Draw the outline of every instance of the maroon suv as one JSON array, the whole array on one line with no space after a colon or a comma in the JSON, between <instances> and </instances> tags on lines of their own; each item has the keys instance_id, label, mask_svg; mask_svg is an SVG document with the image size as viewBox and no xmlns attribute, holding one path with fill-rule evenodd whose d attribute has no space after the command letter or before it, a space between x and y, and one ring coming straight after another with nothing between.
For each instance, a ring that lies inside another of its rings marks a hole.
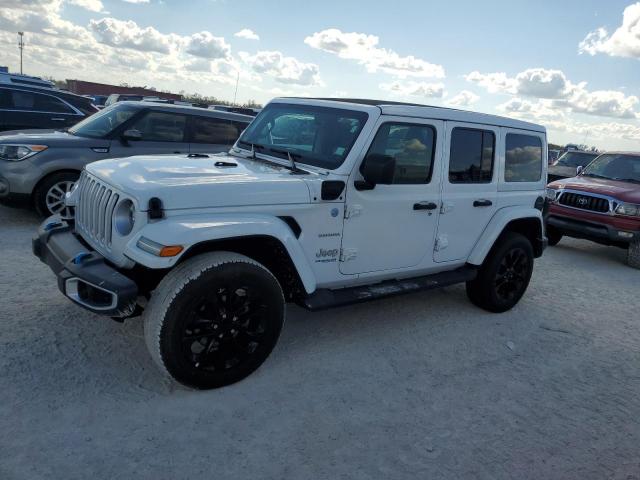
<instances>
[{"instance_id":1,"label":"maroon suv","mask_svg":"<svg viewBox=\"0 0 640 480\"><path fill-rule=\"evenodd\" d=\"M554 181L548 185L547 196L550 202L547 220L547 235L550 245L558 244L563 235L591 240L602 244L619 246L628 249L628 264L636 268L640 268L640 153L606 153L596 158L575 177Z\"/></svg>"}]
</instances>

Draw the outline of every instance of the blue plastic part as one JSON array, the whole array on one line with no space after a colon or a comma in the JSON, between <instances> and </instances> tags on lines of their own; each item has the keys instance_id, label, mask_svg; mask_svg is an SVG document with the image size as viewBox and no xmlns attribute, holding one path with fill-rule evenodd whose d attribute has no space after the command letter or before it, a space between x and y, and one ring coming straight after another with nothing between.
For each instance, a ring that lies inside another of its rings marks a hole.
<instances>
[{"instance_id":1,"label":"blue plastic part","mask_svg":"<svg viewBox=\"0 0 640 480\"><path fill-rule=\"evenodd\" d=\"M86 252L81 252L74 257L72 262L77 265L81 264L85 258L91 256L91 254Z\"/></svg>"},{"instance_id":2,"label":"blue plastic part","mask_svg":"<svg viewBox=\"0 0 640 480\"><path fill-rule=\"evenodd\" d=\"M49 231L57 227L63 225L59 222L51 222L46 225L45 225L44 229L45 231Z\"/></svg>"}]
</instances>

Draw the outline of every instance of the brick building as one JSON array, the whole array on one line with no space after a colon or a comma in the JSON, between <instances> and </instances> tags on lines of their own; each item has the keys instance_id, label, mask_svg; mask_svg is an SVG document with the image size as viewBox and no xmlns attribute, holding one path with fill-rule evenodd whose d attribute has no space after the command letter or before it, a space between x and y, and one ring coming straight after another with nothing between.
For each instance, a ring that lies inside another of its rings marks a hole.
<instances>
[{"instance_id":1,"label":"brick building","mask_svg":"<svg viewBox=\"0 0 640 480\"><path fill-rule=\"evenodd\" d=\"M164 99L175 100L182 100L182 96L178 94L160 92L142 87L126 87L99 83L77 80L66 79L67 89L73 93L80 95L97 95L124 94L128 94L152 96Z\"/></svg>"}]
</instances>

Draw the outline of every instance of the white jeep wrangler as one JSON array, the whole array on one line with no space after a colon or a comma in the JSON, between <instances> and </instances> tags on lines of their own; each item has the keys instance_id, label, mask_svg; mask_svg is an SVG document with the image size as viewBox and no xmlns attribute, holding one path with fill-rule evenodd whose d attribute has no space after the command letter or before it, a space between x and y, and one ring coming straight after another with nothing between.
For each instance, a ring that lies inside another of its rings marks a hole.
<instances>
[{"instance_id":1,"label":"white jeep wrangler","mask_svg":"<svg viewBox=\"0 0 640 480\"><path fill-rule=\"evenodd\" d=\"M88 164L67 203L75 208L75 224L52 217L43 222L33 243L34 252L57 273L60 290L73 301L94 312L121 318L143 315L146 342L154 361L177 381L196 388L216 388L245 378L263 363L277 342L285 318L285 303L292 302L314 310L464 282L471 302L494 313L511 309L523 295L531 278L534 258L541 255L546 245L542 215L545 199L547 145L545 128L525 122L456 110L369 100L275 99L262 110L228 154L159 155L107 160Z\"/></svg>"}]
</instances>

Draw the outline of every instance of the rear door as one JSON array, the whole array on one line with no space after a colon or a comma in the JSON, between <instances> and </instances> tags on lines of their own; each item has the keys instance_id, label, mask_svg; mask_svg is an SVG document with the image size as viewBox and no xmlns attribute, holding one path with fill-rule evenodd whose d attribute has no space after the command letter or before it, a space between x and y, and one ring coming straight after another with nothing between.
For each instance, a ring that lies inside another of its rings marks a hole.
<instances>
[{"instance_id":1,"label":"rear door","mask_svg":"<svg viewBox=\"0 0 640 480\"><path fill-rule=\"evenodd\" d=\"M220 118L205 116L191 116L189 120L189 131L190 153L215 153L228 151L235 142L241 133L247 125L242 123Z\"/></svg>"},{"instance_id":2,"label":"rear door","mask_svg":"<svg viewBox=\"0 0 640 480\"><path fill-rule=\"evenodd\" d=\"M454 122L446 122L446 134L445 167L442 184L442 200L434 256L435 262L443 262L465 260L497 209L498 161L497 147L500 143L500 127Z\"/></svg>"},{"instance_id":3,"label":"rear door","mask_svg":"<svg viewBox=\"0 0 640 480\"><path fill-rule=\"evenodd\" d=\"M72 126L84 117L83 113L65 101L53 95L15 88L0 88L0 108L3 112L2 127L21 129L19 128L37 128L46 129L57 128L61 129Z\"/></svg>"},{"instance_id":4,"label":"rear door","mask_svg":"<svg viewBox=\"0 0 640 480\"><path fill-rule=\"evenodd\" d=\"M185 114L163 111L150 110L145 112L126 126L126 130L138 130L141 134L141 140L123 142L117 139L112 142L111 151L114 157L153 154L189 154L189 143L187 137L187 124L188 118Z\"/></svg>"}]
</instances>

